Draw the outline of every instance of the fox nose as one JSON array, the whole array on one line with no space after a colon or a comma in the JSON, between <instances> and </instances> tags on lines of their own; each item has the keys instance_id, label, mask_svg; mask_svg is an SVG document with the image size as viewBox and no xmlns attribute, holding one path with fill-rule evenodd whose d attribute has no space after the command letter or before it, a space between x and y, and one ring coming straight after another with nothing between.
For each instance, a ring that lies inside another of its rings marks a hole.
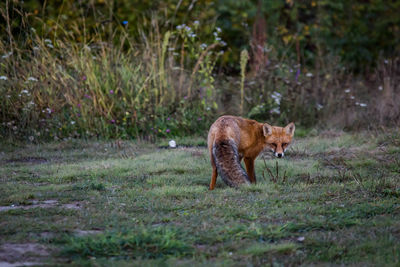
<instances>
[{"instance_id":1,"label":"fox nose","mask_svg":"<svg viewBox=\"0 0 400 267\"><path fill-rule=\"evenodd\" d=\"M283 157L283 154L282 153L278 153L277 156L279 158Z\"/></svg>"}]
</instances>

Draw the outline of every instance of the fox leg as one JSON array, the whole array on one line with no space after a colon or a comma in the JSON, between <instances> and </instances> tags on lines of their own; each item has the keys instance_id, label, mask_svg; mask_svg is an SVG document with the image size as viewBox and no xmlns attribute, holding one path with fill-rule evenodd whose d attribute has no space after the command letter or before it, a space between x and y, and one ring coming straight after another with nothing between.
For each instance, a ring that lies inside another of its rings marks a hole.
<instances>
[{"instance_id":1,"label":"fox leg","mask_svg":"<svg viewBox=\"0 0 400 267\"><path fill-rule=\"evenodd\" d=\"M217 170L214 159L213 155L211 155L212 174L211 180L209 188L209 190L213 190L215 187L217 176L218 175Z\"/></svg>"},{"instance_id":2,"label":"fox leg","mask_svg":"<svg viewBox=\"0 0 400 267\"><path fill-rule=\"evenodd\" d=\"M250 158L244 158L244 162L246 167L247 173L251 183L256 183L256 180L254 166L254 159Z\"/></svg>"}]
</instances>

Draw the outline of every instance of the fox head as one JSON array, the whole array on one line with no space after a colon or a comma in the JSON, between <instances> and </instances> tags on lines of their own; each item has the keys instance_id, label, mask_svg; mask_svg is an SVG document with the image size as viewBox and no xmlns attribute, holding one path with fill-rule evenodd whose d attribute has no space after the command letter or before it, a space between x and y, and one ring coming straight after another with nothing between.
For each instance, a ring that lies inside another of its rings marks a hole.
<instances>
[{"instance_id":1,"label":"fox head","mask_svg":"<svg viewBox=\"0 0 400 267\"><path fill-rule=\"evenodd\" d=\"M263 131L265 139L266 146L270 148L274 153L275 156L279 158L284 157L284 153L288 147L292 140L295 130L295 126L293 122L287 125L286 127L282 127L272 126L266 123L263 124Z\"/></svg>"}]
</instances>

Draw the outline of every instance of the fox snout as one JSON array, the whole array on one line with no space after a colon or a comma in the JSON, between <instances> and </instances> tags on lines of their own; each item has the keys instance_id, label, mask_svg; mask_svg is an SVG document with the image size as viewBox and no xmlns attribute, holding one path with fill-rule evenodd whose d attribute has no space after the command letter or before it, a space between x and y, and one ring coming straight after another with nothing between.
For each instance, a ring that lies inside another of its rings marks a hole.
<instances>
[{"instance_id":1,"label":"fox snout","mask_svg":"<svg viewBox=\"0 0 400 267\"><path fill-rule=\"evenodd\" d=\"M284 156L284 152L280 153L275 152L274 155L279 158L285 157Z\"/></svg>"}]
</instances>

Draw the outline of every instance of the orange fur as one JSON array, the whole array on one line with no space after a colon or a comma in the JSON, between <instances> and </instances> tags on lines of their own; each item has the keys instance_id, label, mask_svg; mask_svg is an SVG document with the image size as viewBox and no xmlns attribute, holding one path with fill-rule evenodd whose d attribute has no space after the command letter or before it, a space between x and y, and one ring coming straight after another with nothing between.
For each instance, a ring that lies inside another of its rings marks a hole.
<instances>
[{"instance_id":1,"label":"orange fur","mask_svg":"<svg viewBox=\"0 0 400 267\"><path fill-rule=\"evenodd\" d=\"M212 168L212 174L210 186L210 190L214 189L218 173L228 185L235 187L249 182L256 183L256 179L254 167L254 161L261 151L268 147L274 152L277 157L283 157L286 149L292 140L294 134L295 126L292 122L285 127L272 126L266 123L260 123L256 121L239 117L231 116L222 116L215 121L210 128L208 135L208 147L210 155ZM247 172L241 171L241 167L240 162L243 158Z\"/></svg>"}]
</instances>

